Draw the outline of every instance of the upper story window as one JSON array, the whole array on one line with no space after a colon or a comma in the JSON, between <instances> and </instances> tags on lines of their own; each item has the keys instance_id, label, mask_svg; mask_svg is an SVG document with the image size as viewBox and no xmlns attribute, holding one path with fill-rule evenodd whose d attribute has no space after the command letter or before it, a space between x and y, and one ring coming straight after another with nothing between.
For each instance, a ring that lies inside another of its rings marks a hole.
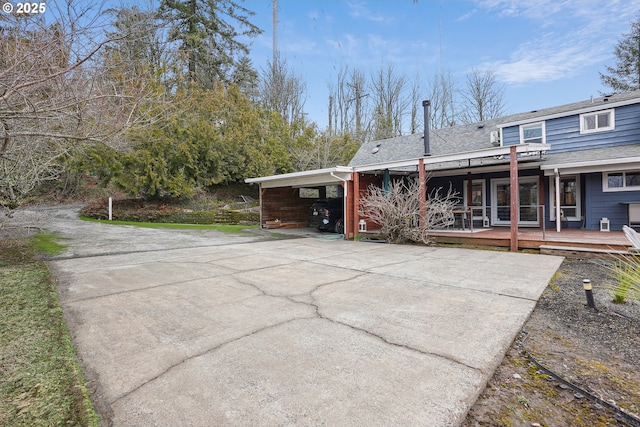
<instances>
[{"instance_id":1,"label":"upper story window","mask_svg":"<svg viewBox=\"0 0 640 427\"><path fill-rule=\"evenodd\" d=\"M603 173L603 191L631 191L640 190L640 171L625 171L623 172L615 172Z\"/></svg>"},{"instance_id":2,"label":"upper story window","mask_svg":"<svg viewBox=\"0 0 640 427\"><path fill-rule=\"evenodd\" d=\"M520 143L545 143L545 123L543 122L531 123L533 124L520 125Z\"/></svg>"},{"instance_id":3,"label":"upper story window","mask_svg":"<svg viewBox=\"0 0 640 427\"><path fill-rule=\"evenodd\" d=\"M614 110L608 110L599 112L580 114L580 132L585 133L602 131L614 129L615 118L614 117Z\"/></svg>"}]
</instances>

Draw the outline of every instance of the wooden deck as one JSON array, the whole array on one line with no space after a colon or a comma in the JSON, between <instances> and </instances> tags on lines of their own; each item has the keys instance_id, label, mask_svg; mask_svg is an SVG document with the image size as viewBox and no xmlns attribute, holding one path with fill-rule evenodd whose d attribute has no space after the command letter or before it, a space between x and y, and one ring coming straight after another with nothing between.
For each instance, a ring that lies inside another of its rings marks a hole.
<instances>
[{"instance_id":1,"label":"wooden deck","mask_svg":"<svg viewBox=\"0 0 640 427\"><path fill-rule=\"evenodd\" d=\"M565 229L558 233L554 229L544 231L538 228L520 228L518 234L518 248L537 250L544 254L554 254L573 257L583 257L598 256L609 253L627 253L632 246L622 231L605 232L579 229ZM476 246L510 247L510 231L508 227L496 227L492 228L477 228L473 231L456 229L441 231L432 231L431 236L435 238L438 244L454 244ZM374 235L378 234L376 230L372 230L366 235Z\"/></svg>"},{"instance_id":2,"label":"wooden deck","mask_svg":"<svg viewBox=\"0 0 640 427\"><path fill-rule=\"evenodd\" d=\"M559 254L567 256L587 256L594 253L606 253L627 252L632 245L627 239L622 231L616 231L606 232L576 229L566 229L558 232L554 229L548 230L520 228L518 234L518 249L536 249L543 253ZM506 228L492 228L488 229L475 229L473 233L467 230L437 231L432 233L438 243L460 244L486 246L510 247L510 230Z\"/></svg>"}]
</instances>

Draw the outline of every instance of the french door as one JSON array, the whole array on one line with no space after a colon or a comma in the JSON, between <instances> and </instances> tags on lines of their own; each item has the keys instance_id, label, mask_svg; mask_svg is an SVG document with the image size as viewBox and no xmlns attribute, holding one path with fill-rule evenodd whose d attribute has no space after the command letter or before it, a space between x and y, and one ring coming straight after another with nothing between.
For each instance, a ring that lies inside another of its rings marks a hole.
<instances>
[{"instance_id":1,"label":"french door","mask_svg":"<svg viewBox=\"0 0 640 427\"><path fill-rule=\"evenodd\" d=\"M519 179L519 225L528 226L539 226L539 190L537 177L523 177ZM506 179L496 179L491 181L492 189L492 204L494 208L492 211L492 223L495 225L509 225L511 220L510 203L511 192L510 181L507 177Z\"/></svg>"}]
</instances>

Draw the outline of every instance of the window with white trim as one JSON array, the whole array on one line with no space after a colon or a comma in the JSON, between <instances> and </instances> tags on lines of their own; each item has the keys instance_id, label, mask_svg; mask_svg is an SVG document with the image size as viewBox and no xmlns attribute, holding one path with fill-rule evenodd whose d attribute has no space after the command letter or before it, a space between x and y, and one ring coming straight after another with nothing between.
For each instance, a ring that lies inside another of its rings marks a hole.
<instances>
[{"instance_id":1,"label":"window with white trim","mask_svg":"<svg viewBox=\"0 0 640 427\"><path fill-rule=\"evenodd\" d=\"M545 143L545 122L538 122L524 125L520 125L520 143Z\"/></svg>"},{"instance_id":2,"label":"window with white trim","mask_svg":"<svg viewBox=\"0 0 640 427\"><path fill-rule=\"evenodd\" d=\"M613 130L615 126L614 110L599 111L592 113L580 114L580 132L585 133L598 132L602 131Z\"/></svg>"},{"instance_id":3,"label":"window with white trim","mask_svg":"<svg viewBox=\"0 0 640 427\"><path fill-rule=\"evenodd\" d=\"M640 190L640 171L622 171L620 172L615 172L603 173L603 191L607 192L624 191L636 191Z\"/></svg>"}]
</instances>

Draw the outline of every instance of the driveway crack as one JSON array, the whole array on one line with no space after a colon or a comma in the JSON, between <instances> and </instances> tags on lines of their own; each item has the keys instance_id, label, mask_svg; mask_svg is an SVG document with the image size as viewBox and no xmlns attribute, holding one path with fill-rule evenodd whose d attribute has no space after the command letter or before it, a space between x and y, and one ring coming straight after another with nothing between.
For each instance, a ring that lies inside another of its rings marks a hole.
<instances>
[{"instance_id":1,"label":"driveway crack","mask_svg":"<svg viewBox=\"0 0 640 427\"><path fill-rule=\"evenodd\" d=\"M169 367L155 376L147 380L113 400L109 404L111 406L126 398L142 388L166 375L173 370L190 361L216 351L230 344L240 341L244 339L261 333L268 330L277 328L298 320L309 319L315 318L315 316L303 316L299 317L296 317L274 324L263 327L224 342L218 344L199 353L187 357Z\"/></svg>"},{"instance_id":2,"label":"driveway crack","mask_svg":"<svg viewBox=\"0 0 640 427\"><path fill-rule=\"evenodd\" d=\"M353 330L360 332L377 339L390 346L403 349L421 354L421 355L434 356L447 361L464 366L469 369L480 372L483 374L488 375L483 370L465 363L461 361L451 357L437 353L429 352L404 344L402 344L390 341L388 339L369 330L336 320L322 314L317 309L318 315L321 319L326 320L335 324L344 326Z\"/></svg>"}]
</instances>

